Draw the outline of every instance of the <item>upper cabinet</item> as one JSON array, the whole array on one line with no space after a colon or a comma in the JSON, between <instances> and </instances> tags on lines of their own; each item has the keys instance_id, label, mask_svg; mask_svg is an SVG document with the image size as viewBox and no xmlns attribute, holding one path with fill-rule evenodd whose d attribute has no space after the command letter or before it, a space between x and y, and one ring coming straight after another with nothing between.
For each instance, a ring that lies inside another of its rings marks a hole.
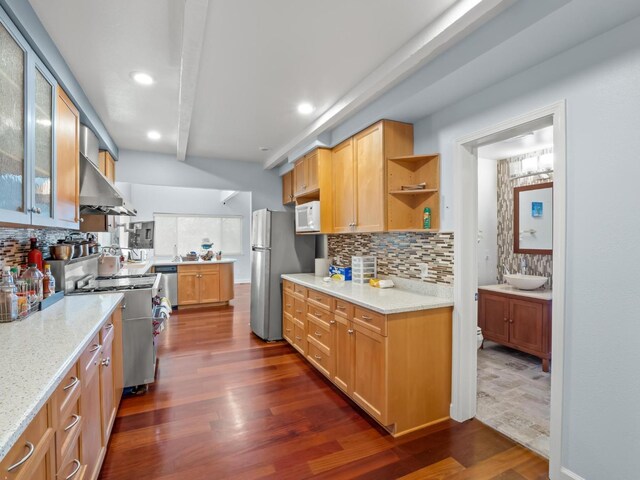
<instances>
[{"instance_id":1,"label":"upper cabinet","mask_svg":"<svg viewBox=\"0 0 640 480\"><path fill-rule=\"evenodd\" d=\"M409 124L384 120L371 126L332 149L332 166L334 174L333 189L333 233L364 232L381 232L387 230L386 201L387 188L386 159L393 156L408 155L413 154L413 126Z\"/></svg>"},{"instance_id":2,"label":"upper cabinet","mask_svg":"<svg viewBox=\"0 0 640 480\"><path fill-rule=\"evenodd\" d=\"M99 169L112 184L116 183L115 182L115 161L109 152L105 150L99 152Z\"/></svg>"},{"instance_id":3,"label":"upper cabinet","mask_svg":"<svg viewBox=\"0 0 640 480\"><path fill-rule=\"evenodd\" d=\"M290 171L282 176L282 199L283 205L287 205L295 202L293 187L293 171Z\"/></svg>"},{"instance_id":4,"label":"upper cabinet","mask_svg":"<svg viewBox=\"0 0 640 480\"><path fill-rule=\"evenodd\" d=\"M315 149L302 157L295 163L293 172L294 196L297 197L307 195L318 191L319 187L319 171L318 166L319 164L318 153L320 149Z\"/></svg>"},{"instance_id":5,"label":"upper cabinet","mask_svg":"<svg viewBox=\"0 0 640 480\"><path fill-rule=\"evenodd\" d=\"M3 120L0 124L0 223L71 228L78 228L78 168L79 152L78 145L79 118L78 111L58 86L55 80L2 11L0 11L0 116ZM64 108L65 104L72 113L68 115ZM67 103L61 103L61 95Z\"/></svg>"}]
</instances>

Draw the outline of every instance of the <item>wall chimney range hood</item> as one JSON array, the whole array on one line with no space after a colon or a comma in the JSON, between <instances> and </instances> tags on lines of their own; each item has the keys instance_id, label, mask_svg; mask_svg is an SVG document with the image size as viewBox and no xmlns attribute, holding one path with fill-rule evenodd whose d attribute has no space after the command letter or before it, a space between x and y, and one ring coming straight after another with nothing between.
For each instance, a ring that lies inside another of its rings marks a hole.
<instances>
[{"instance_id":1,"label":"wall chimney range hood","mask_svg":"<svg viewBox=\"0 0 640 480\"><path fill-rule=\"evenodd\" d=\"M81 125L80 132L80 156L79 160L80 186L80 212L84 214L119 215L135 216L137 212L124 198L122 194L114 187L98 168L98 139L88 127Z\"/></svg>"}]
</instances>

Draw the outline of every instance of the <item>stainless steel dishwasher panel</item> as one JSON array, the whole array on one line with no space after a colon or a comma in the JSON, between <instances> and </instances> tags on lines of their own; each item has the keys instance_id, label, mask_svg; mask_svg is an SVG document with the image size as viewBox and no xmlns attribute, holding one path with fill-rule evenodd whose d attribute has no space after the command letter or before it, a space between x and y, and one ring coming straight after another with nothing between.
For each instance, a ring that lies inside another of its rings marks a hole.
<instances>
[{"instance_id":1,"label":"stainless steel dishwasher panel","mask_svg":"<svg viewBox=\"0 0 640 480\"><path fill-rule=\"evenodd\" d=\"M156 273L161 273L162 275L159 292L160 296L167 297L172 307L176 307L178 304L177 277L178 277L176 265L160 265L154 267Z\"/></svg>"}]
</instances>

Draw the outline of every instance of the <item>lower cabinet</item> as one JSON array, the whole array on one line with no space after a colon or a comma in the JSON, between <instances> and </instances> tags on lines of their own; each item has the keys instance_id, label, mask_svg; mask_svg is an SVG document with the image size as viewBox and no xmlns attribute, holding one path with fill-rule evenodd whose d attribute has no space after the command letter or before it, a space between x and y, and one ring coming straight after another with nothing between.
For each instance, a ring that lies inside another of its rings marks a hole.
<instances>
[{"instance_id":1,"label":"lower cabinet","mask_svg":"<svg viewBox=\"0 0 640 480\"><path fill-rule=\"evenodd\" d=\"M227 303L234 298L234 272L232 263L220 263L222 264L182 265L178 265L178 306L217 304Z\"/></svg>"},{"instance_id":2,"label":"lower cabinet","mask_svg":"<svg viewBox=\"0 0 640 480\"><path fill-rule=\"evenodd\" d=\"M505 294L478 288L478 325L482 330L482 334L484 338L538 357L542 360L542 370L548 372L550 368L551 354L551 300L545 300L504 293Z\"/></svg>"},{"instance_id":3,"label":"lower cabinet","mask_svg":"<svg viewBox=\"0 0 640 480\"><path fill-rule=\"evenodd\" d=\"M546 372L550 371L551 349L551 301L509 294L499 293L479 288L478 323L482 331L484 338L539 357L542 361L542 369Z\"/></svg>"},{"instance_id":4,"label":"lower cabinet","mask_svg":"<svg viewBox=\"0 0 640 480\"><path fill-rule=\"evenodd\" d=\"M316 368L392 434L398 436L448 418L451 393L451 329L452 307L389 315L383 315L316 291L285 282L283 298L283 337ZM287 305L293 305L293 315L287 312ZM287 334L293 323L293 339Z\"/></svg>"},{"instance_id":5,"label":"lower cabinet","mask_svg":"<svg viewBox=\"0 0 640 480\"><path fill-rule=\"evenodd\" d=\"M89 343L78 359L65 375L54 392L0 464L0 480L94 480L98 477L122 392L122 365L121 314L118 306L111 317Z\"/></svg>"}]
</instances>

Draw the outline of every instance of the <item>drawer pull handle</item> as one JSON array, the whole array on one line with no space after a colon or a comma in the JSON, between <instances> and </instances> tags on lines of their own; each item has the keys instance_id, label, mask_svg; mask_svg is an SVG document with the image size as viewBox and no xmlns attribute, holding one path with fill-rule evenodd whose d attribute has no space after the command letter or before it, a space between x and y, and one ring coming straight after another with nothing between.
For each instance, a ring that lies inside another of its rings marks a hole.
<instances>
[{"instance_id":1,"label":"drawer pull handle","mask_svg":"<svg viewBox=\"0 0 640 480\"><path fill-rule=\"evenodd\" d=\"M317 331L313 334L316 336L319 337L323 336L321 335L323 334Z\"/></svg>"},{"instance_id":2,"label":"drawer pull handle","mask_svg":"<svg viewBox=\"0 0 640 480\"><path fill-rule=\"evenodd\" d=\"M319 302L322 302L323 299L320 297L315 297L315 300Z\"/></svg>"},{"instance_id":3,"label":"drawer pull handle","mask_svg":"<svg viewBox=\"0 0 640 480\"><path fill-rule=\"evenodd\" d=\"M361 318L364 320L371 320L373 319L369 316L364 314L360 316L362 317Z\"/></svg>"},{"instance_id":4,"label":"drawer pull handle","mask_svg":"<svg viewBox=\"0 0 640 480\"><path fill-rule=\"evenodd\" d=\"M291 304L286 304L286 308L291 308Z\"/></svg>"},{"instance_id":5,"label":"drawer pull handle","mask_svg":"<svg viewBox=\"0 0 640 480\"><path fill-rule=\"evenodd\" d=\"M316 317L322 317L322 313L316 311L315 314Z\"/></svg>"},{"instance_id":6,"label":"drawer pull handle","mask_svg":"<svg viewBox=\"0 0 640 480\"><path fill-rule=\"evenodd\" d=\"M29 450L27 454L19 461L12 465L7 468L7 471L10 472L14 470L24 464L33 454L35 450L35 449L34 445L30 442L26 441L25 445Z\"/></svg>"},{"instance_id":7,"label":"drawer pull handle","mask_svg":"<svg viewBox=\"0 0 640 480\"><path fill-rule=\"evenodd\" d=\"M300 310L296 310L296 313L300 314L303 312Z\"/></svg>"},{"instance_id":8,"label":"drawer pull handle","mask_svg":"<svg viewBox=\"0 0 640 480\"><path fill-rule=\"evenodd\" d=\"M73 421L67 426L64 429L65 432L70 430L71 429L76 425L77 425L80 420L80 416L75 414L73 414L72 417L73 417Z\"/></svg>"},{"instance_id":9,"label":"drawer pull handle","mask_svg":"<svg viewBox=\"0 0 640 480\"><path fill-rule=\"evenodd\" d=\"M291 332L291 330L292 329L288 328L284 330L287 332Z\"/></svg>"},{"instance_id":10,"label":"drawer pull handle","mask_svg":"<svg viewBox=\"0 0 640 480\"><path fill-rule=\"evenodd\" d=\"M346 310L346 307L340 305L336 305L336 308L342 311Z\"/></svg>"},{"instance_id":11,"label":"drawer pull handle","mask_svg":"<svg viewBox=\"0 0 640 480\"><path fill-rule=\"evenodd\" d=\"M331 325L336 324L336 321L334 320L330 320L330 322L329 322Z\"/></svg>"},{"instance_id":12,"label":"drawer pull handle","mask_svg":"<svg viewBox=\"0 0 640 480\"><path fill-rule=\"evenodd\" d=\"M349 334L353 334L354 332L354 330L352 329L348 329L347 332Z\"/></svg>"},{"instance_id":13,"label":"drawer pull handle","mask_svg":"<svg viewBox=\"0 0 640 480\"><path fill-rule=\"evenodd\" d=\"M294 337L297 339L295 340L301 340L303 339L299 336Z\"/></svg>"},{"instance_id":14,"label":"drawer pull handle","mask_svg":"<svg viewBox=\"0 0 640 480\"><path fill-rule=\"evenodd\" d=\"M113 325L114 324L110 323L105 325L105 329L109 330L114 327L113 326Z\"/></svg>"},{"instance_id":15,"label":"drawer pull handle","mask_svg":"<svg viewBox=\"0 0 640 480\"><path fill-rule=\"evenodd\" d=\"M89 351L89 353L92 353L100 349L101 345L97 344L93 344L92 348Z\"/></svg>"},{"instance_id":16,"label":"drawer pull handle","mask_svg":"<svg viewBox=\"0 0 640 480\"><path fill-rule=\"evenodd\" d=\"M315 359L320 360L323 358L319 355L315 354L314 357Z\"/></svg>"},{"instance_id":17,"label":"drawer pull handle","mask_svg":"<svg viewBox=\"0 0 640 480\"><path fill-rule=\"evenodd\" d=\"M102 359L101 364L103 366L108 367L110 364L110 357L106 357L108 358Z\"/></svg>"},{"instance_id":18,"label":"drawer pull handle","mask_svg":"<svg viewBox=\"0 0 640 480\"><path fill-rule=\"evenodd\" d=\"M64 392L65 391L70 389L76 385L79 381L78 377L74 376L72 377L71 378L71 383L63 387Z\"/></svg>"},{"instance_id":19,"label":"drawer pull handle","mask_svg":"<svg viewBox=\"0 0 640 480\"><path fill-rule=\"evenodd\" d=\"M73 463L76 465L72 473L66 477L65 476L65 480L69 480L73 478L79 471L81 467L81 464L79 460L75 459L74 458Z\"/></svg>"}]
</instances>

